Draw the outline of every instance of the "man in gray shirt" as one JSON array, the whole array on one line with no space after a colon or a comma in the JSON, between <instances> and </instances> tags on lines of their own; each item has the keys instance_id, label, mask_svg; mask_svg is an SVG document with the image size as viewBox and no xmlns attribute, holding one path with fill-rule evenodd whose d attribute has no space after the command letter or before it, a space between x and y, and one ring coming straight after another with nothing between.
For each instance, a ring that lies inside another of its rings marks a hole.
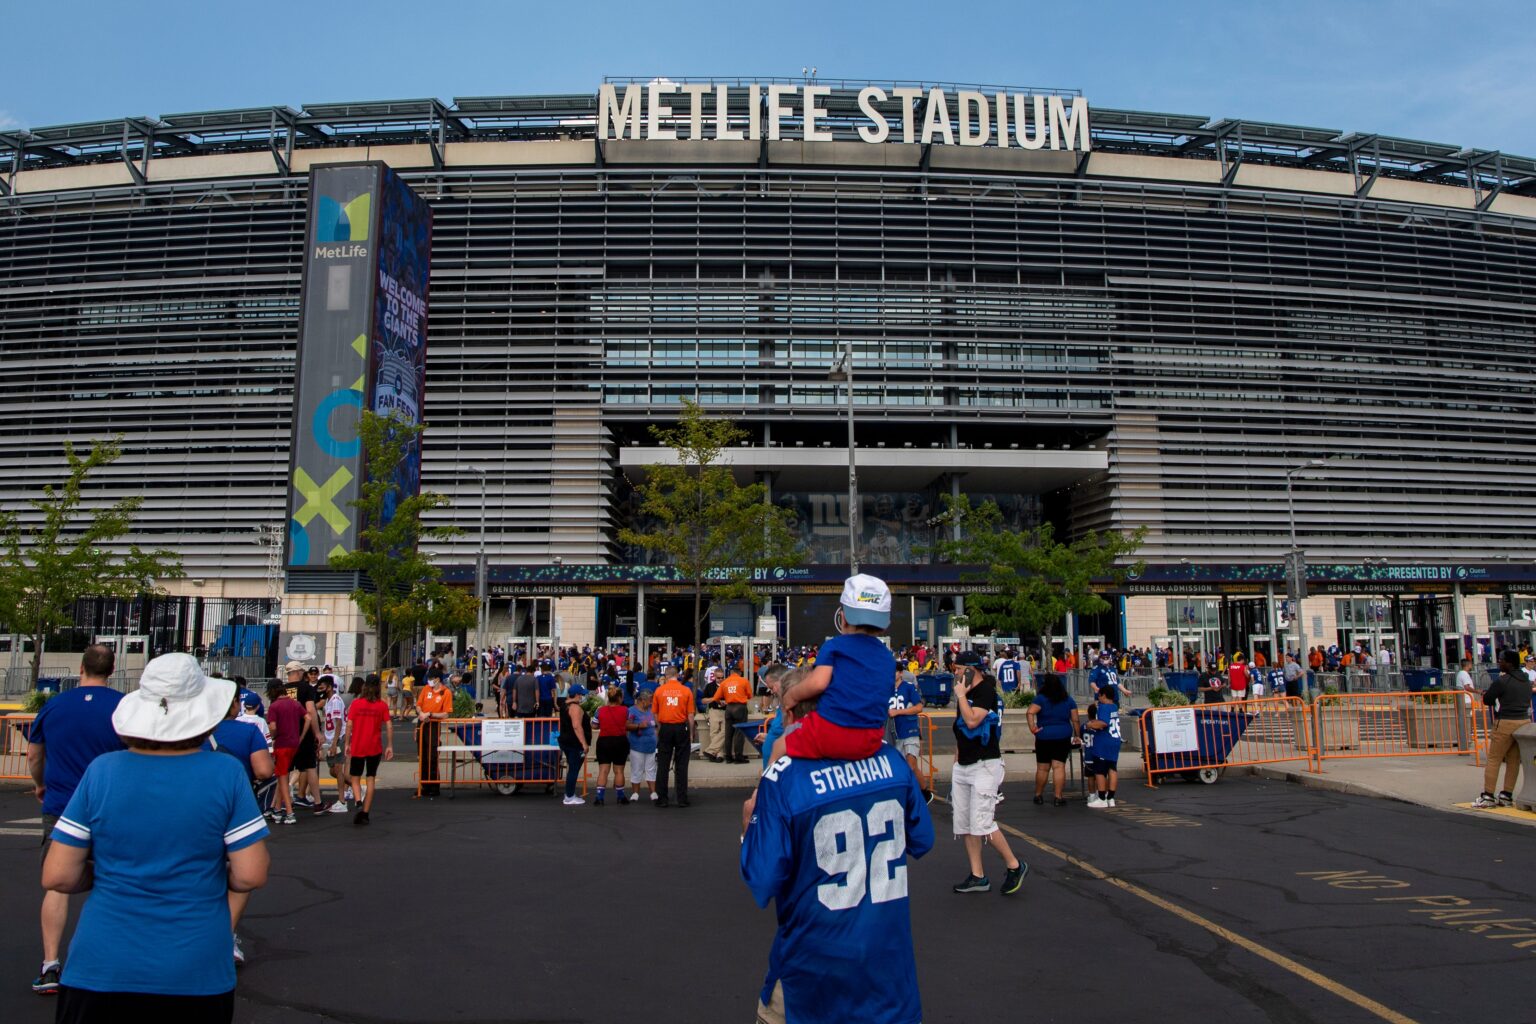
<instances>
[{"instance_id":1,"label":"man in gray shirt","mask_svg":"<svg viewBox=\"0 0 1536 1024\"><path fill-rule=\"evenodd\" d=\"M531 671L529 666L525 664L520 666L513 680L512 699L509 711L515 717L533 717L536 713L538 702L538 689L537 678Z\"/></svg>"}]
</instances>

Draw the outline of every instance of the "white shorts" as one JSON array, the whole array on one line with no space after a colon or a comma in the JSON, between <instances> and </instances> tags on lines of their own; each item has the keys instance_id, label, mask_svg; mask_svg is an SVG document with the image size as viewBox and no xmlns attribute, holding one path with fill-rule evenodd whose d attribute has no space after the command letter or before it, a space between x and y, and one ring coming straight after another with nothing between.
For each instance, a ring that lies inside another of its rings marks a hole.
<instances>
[{"instance_id":1,"label":"white shorts","mask_svg":"<svg viewBox=\"0 0 1536 1024\"><path fill-rule=\"evenodd\" d=\"M952 774L951 802L953 809L953 831L955 835L987 836L998 830L994 818L1003 776L1003 766L1000 759L989 759L970 765L955 765Z\"/></svg>"},{"instance_id":2,"label":"white shorts","mask_svg":"<svg viewBox=\"0 0 1536 1024\"><path fill-rule=\"evenodd\" d=\"M657 762L656 752L643 753L630 750L628 763L631 783L656 782Z\"/></svg>"},{"instance_id":3,"label":"white shorts","mask_svg":"<svg viewBox=\"0 0 1536 1024\"><path fill-rule=\"evenodd\" d=\"M898 737L895 742L896 749L904 756L920 758L921 737Z\"/></svg>"}]
</instances>

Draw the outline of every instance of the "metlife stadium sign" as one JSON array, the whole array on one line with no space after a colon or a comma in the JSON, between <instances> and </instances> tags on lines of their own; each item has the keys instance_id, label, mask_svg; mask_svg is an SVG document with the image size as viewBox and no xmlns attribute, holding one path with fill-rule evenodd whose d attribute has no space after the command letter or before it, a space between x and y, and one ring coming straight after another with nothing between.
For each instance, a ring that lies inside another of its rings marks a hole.
<instances>
[{"instance_id":1,"label":"metlife stadium sign","mask_svg":"<svg viewBox=\"0 0 1536 1024\"><path fill-rule=\"evenodd\" d=\"M854 92L837 91L837 98L857 103L847 111L828 109L836 91L829 85L677 83L660 79L646 84L602 84L598 92L597 140L781 141L830 142L838 138L832 123L847 124L851 116L858 140L873 144L892 142L1087 152L1090 148L1089 107L1084 97L933 88L866 86Z\"/></svg>"}]
</instances>

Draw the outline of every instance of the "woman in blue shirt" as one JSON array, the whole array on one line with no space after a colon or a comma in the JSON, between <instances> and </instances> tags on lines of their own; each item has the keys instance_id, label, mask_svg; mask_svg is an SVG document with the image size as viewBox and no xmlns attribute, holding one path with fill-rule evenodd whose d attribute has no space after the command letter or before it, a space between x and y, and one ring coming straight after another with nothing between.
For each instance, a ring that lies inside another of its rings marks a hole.
<instances>
[{"instance_id":1,"label":"woman in blue shirt","mask_svg":"<svg viewBox=\"0 0 1536 1024\"><path fill-rule=\"evenodd\" d=\"M1034 804L1042 804L1048 777L1054 782L1054 804L1064 807L1065 767L1073 746L1079 742L1080 730L1077 704L1067 692L1059 673L1041 673L1038 677L1040 684L1036 699L1027 711L1030 729L1035 741L1036 770Z\"/></svg>"},{"instance_id":2,"label":"woman in blue shirt","mask_svg":"<svg viewBox=\"0 0 1536 1024\"><path fill-rule=\"evenodd\" d=\"M263 839L268 831L253 797L246 770L233 757L199 749L236 698L235 683L206 677L190 654L168 654L147 664L138 690L123 697L113 715L113 725L128 749L95 759L59 820L41 873L44 889L69 893L89 891L64 968L56 1022L128 1020L229 1022L233 1016L235 978L228 892L249 892L266 884L269 860Z\"/></svg>"}]
</instances>

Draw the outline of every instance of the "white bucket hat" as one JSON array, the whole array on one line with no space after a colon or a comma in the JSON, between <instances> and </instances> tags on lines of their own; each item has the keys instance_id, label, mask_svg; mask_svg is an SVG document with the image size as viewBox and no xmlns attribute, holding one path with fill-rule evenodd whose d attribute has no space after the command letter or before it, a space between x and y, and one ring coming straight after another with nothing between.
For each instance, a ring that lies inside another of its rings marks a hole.
<instances>
[{"instance_id":1,"label":"white bucket hat","mask_svg":"<svg viewBox=\"0 0 1536 1024\"><path fill-rule=\"evenodd\" d=\"M845 619L849 624L870 626L882 629L890 628L892 597L889 589L882 579L866 574L857 574L846 579L840 601Z\"/></svg>"},{"instance_id":2,"label":"white bucket hat","mask_svg":"<svg viewBox=\"0 0 1536 1024\"><path fill-rule=\"evenodd\" d=\"M144 668L138 689L123 696L112 716L113 727L120 736L159 742L175 742L188 739L209 731L227 715L237 692L234 681L205 677L195 658L185 653L171 653L154 658Z\"/></svg>"}]
</instances>

